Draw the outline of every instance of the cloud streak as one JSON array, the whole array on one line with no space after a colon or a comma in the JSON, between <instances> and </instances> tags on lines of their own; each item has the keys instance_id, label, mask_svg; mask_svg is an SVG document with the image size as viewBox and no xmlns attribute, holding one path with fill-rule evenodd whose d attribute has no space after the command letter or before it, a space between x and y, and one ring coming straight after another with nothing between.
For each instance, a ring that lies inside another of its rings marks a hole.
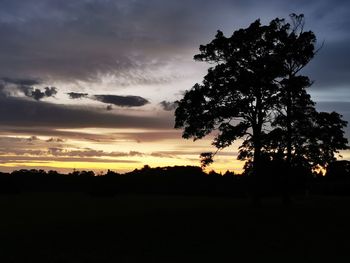
<instances>
[{"instance_id":1,"label":"cloud streak","mask_svg":"<svg viewBox=\"0 0 350 263\"><path fill-rule=\"evenodd\" d=\"M14 79L5 77L0 79L0 95L3 96L15 96L19 94L17 93L20 93L27 97L32 98L38 101L44 98L50 97L54 97L57 93L57 91L56 87L46 87L42 90L38 88L34 88L33 86L42 84L41 83L41 82L37 80L29 79Z\"/></svg>"},{"instance_id":2,"label":"cloud streak","mask_svg":"<svg viewBox=\"0 0 350 263\"><path fill-rule=\"evenodd\" d=\"M150 102L146 99L142 97L138 96L128 96L108 95L94 95L92 98L103 103L110 104L112 104L116 106L125 107L140 107L145 105L149 103Z\"/></svg>"},{"instance_id":3,"label":"cloud streak","mask_svg":"<svg viewBox=\"0 0 350 263\"><path fill-rule=\"evenodd\" d=\"M73 106L69 106L38 101L38 102L17 98L10 97L8 98L0 97L0 124L6 126L17 126L22 127L27 125L29 126L59 128L82 128L86 127L123 128L139 128L162 129L168 129L173 127L173 122L172 117L167 115L150 117L151 116L135 116L119 114L115 114L107 112L102 112L84 107Z\"/></svg>"},{"instance_id":4,"label":"cloud streak","mask_svg":"<svg viewBox=\"0 0 350 263\"><path fill-rule=\"evenodd\" d=\"M66 94L68 95L70 99L79 99L86 98L88 97L88 93L80 93L74 92L70 92Z\"/></svg>"}]
</instances>

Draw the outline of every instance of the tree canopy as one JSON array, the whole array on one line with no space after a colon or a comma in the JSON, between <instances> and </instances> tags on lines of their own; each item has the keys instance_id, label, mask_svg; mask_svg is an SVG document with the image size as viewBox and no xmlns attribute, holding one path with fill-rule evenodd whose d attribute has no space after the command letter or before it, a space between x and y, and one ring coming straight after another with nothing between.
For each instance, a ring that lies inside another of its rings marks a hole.
<instances>
[{"instance_id":1,"label":"tree canopy","mask_svg":"<svg viewBox=\"0 0 350 263\"><path fill-rule=\"evenodd\" d=\"M318 113L315 108L315 104L306 90L312 83L307 76L299 75L300 71L309 63L316 53L315 49L316 37L312 31L304 32L304 16L291 14L292 25L283 19L274 19L267 25L262 25L258 19L246 28L237 30L229 37L224 36L223 32L218 31L215 37L209 44L199 46L200 53L194 56L194 60L207 62L211 65L202 82L194 85L178 103L175 113L175 128L183 128L183 138L197 140L215 131L215 137L212 143L218 151L229 146L240 137L243 141L240 150L239 159L252 161L255 173L259 174L260 160L263 153L280 153L284 159L291 161L292 157L303 157L306 162L319 165L323 165L334 158L334 153L339 149L345 149L347 141L344 137L343 128L346 124L338 113ZM208 152L201 155L203 166L211 163L215 154Z\"/></svg>"}]
</instances>

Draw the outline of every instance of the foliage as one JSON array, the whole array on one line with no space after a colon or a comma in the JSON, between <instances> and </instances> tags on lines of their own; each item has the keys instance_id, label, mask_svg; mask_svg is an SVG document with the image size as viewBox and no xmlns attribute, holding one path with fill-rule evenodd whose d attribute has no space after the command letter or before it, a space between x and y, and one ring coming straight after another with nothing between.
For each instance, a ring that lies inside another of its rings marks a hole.
<instances>
[{"instance_id":1,"label":"foliage","mask_svg":"<svg viewBox=\"0 0 350 263\"><path fill-rule=\"evenodd\" d=\"M195 84L192 89L186 92L183 99L177 102L178 106L175 113L175 128L184 128L183 137L187 138L200 139L215 130L218 132L212 144L219 150L229 146L238 138L242 138L246 141L252 140L255 155L258 160L261 144L261 136L266 126L271 120L271 114L277 102L278 85L273 81L283 74L283 68L278 54L279 36L280 32L285 30L282 20L276 19L266 26L261 25L258 19L247 28L235 31L231 37L225 37L220 30L210 44L200 46L200 54L194 56L195 60L208 62L215 65L209 68L202 84ZM213 155L205 152L202 156L202 162L204 166L212 162Z\"/></svg>"},{"instance_id":2,"label":"foliage","mask_svg":"<svg viewBox=\"0 0 350 263\"><path fill-rule=\"evenodd\" d=\"M302 70L312 59L319 50L315 50L316 38L312 31L304 31L304 16L291 14L291 24L282 19L275 19L265 26L258 20L251 24L248 28L235 31L231 37L226 37L220 30L209 44L200 46L200 54L194 56L195 60L207 62L213 65L208 71L201 84L195 84L177 104L178 106L175 112L175 128L183 128L183 138L197 140L216 131L212 144L219 150L230 146L236 140L242 137L243 141L239 149L238 159L250 161L247 166L254 167L253 171L258 174L261 161L268 153L271 160L285 160L290 167L293 160L295 166L313 167L324 166L335 159L334 154L340 149L345 149L347 143L343 130L346 124L337 113L316 112L315 104L306 90L313 84L308 77L300 74ZM216 153L205 152L200 155L201 162L204 167L212 163Z\"/></svg>"}]
</instances>

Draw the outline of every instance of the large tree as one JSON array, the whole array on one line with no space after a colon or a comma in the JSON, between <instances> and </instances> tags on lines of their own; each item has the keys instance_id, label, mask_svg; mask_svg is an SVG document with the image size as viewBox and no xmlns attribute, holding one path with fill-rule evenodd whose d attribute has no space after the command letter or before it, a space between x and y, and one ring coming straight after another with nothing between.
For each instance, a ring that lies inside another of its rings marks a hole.
<instances>
[{"instance_id":1,"label":"large tree","mask_svg":"<svg viewBox=\"0 0 350 263\"><path fill-rule=\"evenodd\" d=\"M183 138L199 139L217 130L213 144L218 150L228 147L238 138L243 139L238 158L242 160L248 160L253 172L256 176L260 173L261 157L264 153L264 161L269 154L283 161L291 168L291 161L305 161L310 167L323 166L333 160L337 150L346 148L347 141L344 137L343 129L346 124L338 113L320 113L316 111L315 104L306 90L312 83L308 77L301 75L301 71L312 59L317 52L315 48L316 39L314 33L310 31L304 32L304 16L291 14L291 24L282 19L272 20L269 25L263 26L258 20L251 24L248 28L235 31L231 37L226 37L219 31L211 43L200 46L200 54L195 56L195 60L208 62L213 65L209 70L201 84L195 84L193 88L185 93L184 98L178 102L178 106L175 113L175 127L184 129ZM209 164L213 161L213 153L202 153L202 161L204 165Z\"/></svg>"},{"instance_id":2,"label":"large tree","mask_svg":"<svg viewBox=\"0 0 350 263\"><path fill-rule=\"evenodd\" d=\"M214 39L210 44L200 46L200 53L193 58L198 61L206 61L214 66L209 69L201 84L195 84L193 88L185 93L184 98L178 102L178 106L175 113L175 127L184 129L183 134L184 138L200 139L215 130L217 131L213 144L218 150L228 147L238 138L252 142L254 169L256 176L259 172L260 160L262 146L262 138L266 128L269 124L278 99L278 84L275 80L283 75L283 69L282 61L279 56L277 47L280 43L280 34L286 30L283 21L275 18L269 25L262 25L258 19L247 28L236 31L228 38L219 30ZM203 153L203 165L212 162L213 153Z\"/></svg>"}]
</instances>

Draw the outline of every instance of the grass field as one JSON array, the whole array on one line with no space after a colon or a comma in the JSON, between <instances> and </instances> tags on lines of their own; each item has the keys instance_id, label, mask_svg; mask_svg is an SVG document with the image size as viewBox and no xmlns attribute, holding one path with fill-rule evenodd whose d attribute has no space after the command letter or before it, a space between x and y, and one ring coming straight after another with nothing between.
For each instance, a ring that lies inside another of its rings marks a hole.
<instances>
[{"instance_id":1,"label":"grass field","mask_svg":"<svg viewBox=\"0 0 350 263\"><path fill-rule=\"evenodd\" d=\"M264 260L284 262L350 262L350 198L324 197L295 198L293 207L288 208L281 207L279 200L269 199L265 200L260 208L252 207L248 199L201 197L163 196L131 196L124 195L106 198L93 197L85 194L37 193L24 193L16 195L0 195L1 216L0 221L0 263L15 262L123 262L256 262Z\"/></svg>"}]
</instances>

